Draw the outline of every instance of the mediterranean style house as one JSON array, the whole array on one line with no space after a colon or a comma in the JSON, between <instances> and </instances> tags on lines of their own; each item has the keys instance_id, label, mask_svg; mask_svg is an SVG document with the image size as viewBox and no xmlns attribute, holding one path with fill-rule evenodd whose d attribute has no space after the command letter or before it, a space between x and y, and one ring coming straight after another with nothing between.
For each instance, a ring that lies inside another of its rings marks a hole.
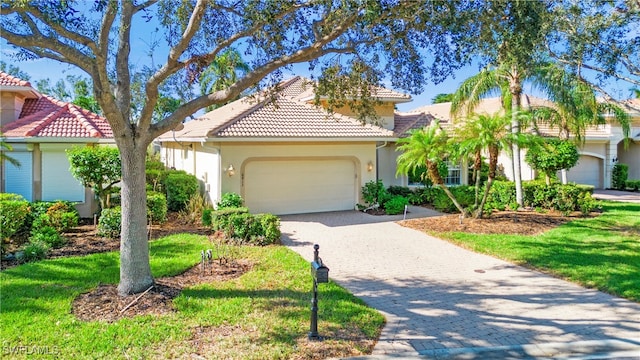
<instances>
[{"instance_id":1,"label":"mediterranean style house","mask_svg":"<svg viewBox=\"0 0 640 360\"><path fill-rule=\"evenodd\" d=\"M630 138L626 145L621 126L609 116L605 115L605 124L589 127L586 131L583 144L578 147L580 156L578 164L567 172L567 177L569 182L592 185L597 189L611 188L611 174L613 166L618 163L623 163L629 165L629 179L640 179L640 112L630 110L631 126ZM452 118L450 114L451 102L418 107L414 112L429 115L445 123L452 123ZM500 97L483 99L474 111L479 114L493 114L502 111ZM552 103L546 100L530 96L523 96L522 104L526 108L530 108L542 106L552 106ZM504 168L508 178L513 179L509 155L502 153L499 162ZM522 180L530 180L536 178L536 173L522 159ZM558 136L558 130L547 126L540 126L539 130L542 135ZM636 108L640 108L640 99L626 100L631 105ZM524 159L524 150L521 158Z\"/></svg>"},{"instance_id":2,"label":"mediterranean style house","mask_svg":"<svg viewBox=\"0 0 640 360\"><path fill-rule=\"evenodd\" d=\"M338 109L332 114L325 110L322 100L320 106L315 106L313 88L308 80L301 77L295 77L280 84L280 90L274 101L271 97L257 99L245 97L210 112L197 119L185 123L183 129L169 132L160 137L161 157L167 166L194 174L201 180L207 200L217 203L222 193L233 192L241 195L251 212L269 212L277 214L303 213L354 209L361 200L361 187L370 181L381 180L387 185L407 185L407 177L396 177L396 141L410 130L427 126L434 117L423 113L399 113L394 110L395 104L411 101L408 95L381 88L375 89L374 95L380 103L376 107L380 125L362 124L348 107Z\"/></svg>"},{"instance_id":3,"label":"mediterranean style house","mask_svg":"<svg viewBox=\"0 0 640 360\"><path fill-rule=\"evenodd\" d=\"M61 101L40 93L33 88L30 83L0 71L0 130L5 142L13 148L7 155L19 161L20 166L15 166L5 160L0 166L0 191L19 194L29 201L41 200L46 201L66 200L75 202L81 217L91 217L97 208L97 202L92 191L81 184L69 171L70 166L65 151L74 146L83 146L91 144L115 144L110 126L104 118L73 104Z\"/></svg>"}]
</instances>

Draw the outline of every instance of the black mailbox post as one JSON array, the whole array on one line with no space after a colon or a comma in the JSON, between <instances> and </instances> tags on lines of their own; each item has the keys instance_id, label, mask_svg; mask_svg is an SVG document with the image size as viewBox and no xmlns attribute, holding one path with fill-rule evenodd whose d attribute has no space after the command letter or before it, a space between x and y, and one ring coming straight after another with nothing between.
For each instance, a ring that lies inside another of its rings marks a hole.
<instances>
[{"instance_id":1,"label":"black mailbox post","mask_svg":"<svg viewBox=\"0 0 640 360\"><path fill-rule=\"evenodd\" d=\"M319 252L319 244L314 244L314 259L311 263L311 272L313 280L313 296L311 302L311 314L310 331L308 335L309 340L322 340L318 333L317 326L318 318L317 320L318 312L318 283L329 283L329 268L324 265L321 258L318 256Z\"/></svg>"}]
</instances>

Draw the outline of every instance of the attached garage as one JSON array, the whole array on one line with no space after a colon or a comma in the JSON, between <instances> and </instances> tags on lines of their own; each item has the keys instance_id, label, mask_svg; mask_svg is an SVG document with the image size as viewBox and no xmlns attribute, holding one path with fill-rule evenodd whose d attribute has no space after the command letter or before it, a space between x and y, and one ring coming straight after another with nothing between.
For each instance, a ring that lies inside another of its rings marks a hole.
<instances>
[{"instance_id":1,"label":"attached garage","mask_svg":"<svg viewBox=\"0 0 640 360\"><path fill-rule=\"evenodd\" d=\"M585 184L594 186L596 188L603 188L603 159L588 155L581 155L577 165L567 172L567 178L569 182L574 182L578 184Z\"/></svg>"},{"instance_id":2,"label":"attached garage","mask_svg":"<svg viewBox=\"0 0 640 360\"><path fill-rule=\"evenodd\" d=\"M247 161L243 168L242 176L244 180L243 195L247 207L254 213L270 212L279 215L288 214L348 210L354 209L356 202L359 182L355 158L307 158L303 159L287 158L256 159Z\"/></svg>"}]
</instances>

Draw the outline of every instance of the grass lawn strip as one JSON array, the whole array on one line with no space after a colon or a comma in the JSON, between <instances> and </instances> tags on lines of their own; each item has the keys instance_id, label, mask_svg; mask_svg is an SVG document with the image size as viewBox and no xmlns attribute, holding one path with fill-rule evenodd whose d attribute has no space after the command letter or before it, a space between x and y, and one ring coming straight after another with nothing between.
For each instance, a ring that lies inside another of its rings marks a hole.
<instances>
[{"instance_id":1,"label":"grass lawn strip","mask_svg":"<svg viewBox=\"0 0 640 360\"><path fill-rule=\"evenodd\" d=\"M116 252L96 254L83 257L61 258L23 265L0 272L0 321L2 325L3 351L25 347L10 354L10 358L28 358L37 351L44 358L185 358L196 355L208 358L242 359L321 358L362 354L371 350L384 324L384 317L334 283L322 284L320 290L319 333L328 339L322 342L308 342L310 294L311 285L308 262L284 246L267 247L243 247L240 255L254 263L253 268L240 277L229 281L198 285L187 288L174 301L176 312L161 316L152 315L121 319L112 323L101 321L82 322L70 313L74 298L102 284L116 284L119 276L119 258ZM205 236L181 234L167 237L150 243L151 265L154 277L175 276L193 266L200 259L200 250L212 247Z\"/></svg>"},{"instance_id":2,"label":"grass lawn strip","mask_svg":"<svg viewBox=\"0 0 640 360\"><path fill-rule=\"evenodd\" d=\"M598 217L575 220L539 235L530 236L495 234L475 234L460 232L440 232L431 234L476 252L488 254L505 260L543 271L582 285L635 301L640 303L640 204L605 202L603 207L604 213Z\"/></svg>"}]
</instances>

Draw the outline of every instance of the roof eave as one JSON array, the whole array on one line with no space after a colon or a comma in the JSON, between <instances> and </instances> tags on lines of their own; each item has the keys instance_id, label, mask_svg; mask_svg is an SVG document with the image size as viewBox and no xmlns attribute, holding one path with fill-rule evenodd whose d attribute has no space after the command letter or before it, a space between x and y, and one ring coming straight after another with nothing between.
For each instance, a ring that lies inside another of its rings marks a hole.
<instances>
[{"instance_id":1,"label":"roof eave","mask_svg":"<svg viewBox=\"0 0 640 360\"><path fill-rule=\"evenodd\" d=\"M207 142L366 142L389 141L395 141L399 139L394 136L376 136L374 137L211 137L206 139ZM179 141L187 141L181 139Z\"/></svg>"},{"instance_id":2,"label":"roof eave","mask_svg":"<svg viewBox=\"0 0 640 360\"><path fill-rule=\"evenodd\" d=\"M33 87L23 86L1 85L0 86L0 92L6 92L17 93L29 99L36 99L40 97L39 93L32 88Z\"/></svg>"}]
</instances>

